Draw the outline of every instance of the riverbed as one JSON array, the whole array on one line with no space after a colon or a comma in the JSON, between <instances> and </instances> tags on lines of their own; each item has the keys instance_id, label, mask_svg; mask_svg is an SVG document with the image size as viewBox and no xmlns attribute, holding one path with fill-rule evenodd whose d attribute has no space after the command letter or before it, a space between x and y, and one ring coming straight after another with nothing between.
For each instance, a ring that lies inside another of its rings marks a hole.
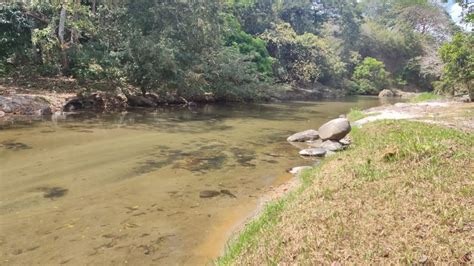
<instances>
[{"instance_id":1,"label":"riverbed","mask_svg":"<svg viewBox=\"0 0 474 266\"><path fill-rule=\"evenodd\" d=\"M363 109L381 105L380 99L373 97L359 97L315 102L297 102L274 104L234 104L201 106L190 108L167 108L155 110L137 110L116 114L83 113L32 121L25 121L0 126L0 262L11 265L54 264L85 265L158 265L180 264L197 265L209 263L220 254L232 230L255 210L260 198L271 189L291 179L288 168L317 163L298 157L298 149L285 141L290 134L310 128L316 129L323 123L355 108ZM204 191L218 192L210 198Z\"/></svg>"}]
</instances>

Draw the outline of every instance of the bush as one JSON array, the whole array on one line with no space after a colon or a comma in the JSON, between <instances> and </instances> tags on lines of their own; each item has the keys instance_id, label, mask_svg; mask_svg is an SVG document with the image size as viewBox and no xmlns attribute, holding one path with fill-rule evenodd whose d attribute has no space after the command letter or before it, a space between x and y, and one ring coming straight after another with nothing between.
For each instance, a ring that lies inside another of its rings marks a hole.
<instances>
[{"instance_id":1,"label":"bush","mask_svg":"<svg viewBox=\"0 0 474 266\"><path fill-rule=\"evenodd\" d=\"M354 82L355 88L353 88L353 92L360 94L378 94L382 90L388 87L390 83L388 80L388 73L385 69L384 63L375 59L370 57L366 57L355 69L352 79Z\"/></svg>"}]
</instances>

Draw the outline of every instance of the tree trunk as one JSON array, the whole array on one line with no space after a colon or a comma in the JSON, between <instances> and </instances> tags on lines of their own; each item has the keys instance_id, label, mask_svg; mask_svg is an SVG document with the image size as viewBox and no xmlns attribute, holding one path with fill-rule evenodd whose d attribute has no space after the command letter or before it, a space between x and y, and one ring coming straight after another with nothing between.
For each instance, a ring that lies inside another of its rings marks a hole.
<instances>
[{"instance_id":1,"label":"tree trunk","mask_svg":"<svg viewBox=\"0 0 474 266\"><path fill-rule=\"evenodd\" d=\"M466 85L468 90L468 94L469 96L470 102L474 102L474 88L471 86L470 81L467 81Z\"/></svg>"},{"instance_id":2,"label":"tree trunk","mask_svg":"<svg viewBox=\"0 0 474 266\"><path fill-rule=\"evenodd\" d=\"M95 16L97 10L96 7L96 0L92 0L92 12Z\"/></svg>"},{"instance_id":3,"label":"tree trunk","mask_svg":"<svg viewBox=\"0 0 474 266\"><path fill-rule=\"evenodd\" d=\"M62 70L63 74L67 72L69 67L66 49L65 36L64 38L65 32L65 25L67 14L66 8L66 4L64 1L61 5L60 17L59 21L58 32L58 37L60 42L60 46L62 62Z\"/></svg>"}]
</instances>

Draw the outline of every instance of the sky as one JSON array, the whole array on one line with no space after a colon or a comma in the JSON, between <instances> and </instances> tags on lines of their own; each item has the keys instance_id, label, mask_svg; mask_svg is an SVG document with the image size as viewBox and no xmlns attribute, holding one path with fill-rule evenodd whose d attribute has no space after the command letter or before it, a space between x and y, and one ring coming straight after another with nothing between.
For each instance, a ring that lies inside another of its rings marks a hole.
<instances>
[{"instance_id":1,"label":"sky","mask_svg":"<svg viewBox=\"0 0 474 266\"><path fill-rule=\"evenodd\" d=\"M443 6L445 9L451 16L454 22L460 26L464 29L468 30L473 28L468 25L461 23L462 16L461 18L462 9L456 2L455 4L455 0L447 0L449 1L445 4L443 4Z\"/></svg>"}]
</instances>

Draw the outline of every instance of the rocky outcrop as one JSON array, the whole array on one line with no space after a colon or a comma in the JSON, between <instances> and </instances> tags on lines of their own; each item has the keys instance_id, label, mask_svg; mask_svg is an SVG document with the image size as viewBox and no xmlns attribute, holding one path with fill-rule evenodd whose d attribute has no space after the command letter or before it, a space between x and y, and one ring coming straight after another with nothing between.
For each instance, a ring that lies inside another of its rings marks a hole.
<instances>
[{"instance_id":1,"label":"rocky outcrop","mask_svg":"<svg viewBox=\"0 0 474 266\"><path fill-rule=\"evenodd\" d=\"M128 95L126 97L128 101L128 105L134 107L156 107L159 98L154 95L150 95L149 97L142 96Z\"/></svg>"},{"instance_id":2,"label":"rocky outcrop","mask_svg":"<svg viewBox=\"0 0 474 266\"><path fill-rule=\"evenodd\" d=\"M45 99L41 97L37 96L23 95L15 95L7 97L0 96L0 111L7 114L26 115L51 115L52 111L49 102Z\"/></svg>"},{"instance_id":3,"label":"rocky outcrop","mask_svg":"<svg viewBox=\"0 0 474 266\"><path fill-rule=\"evenodd\" d=\"M385 89L381 91L380 92L378 96L379 97L394 97L395 95L393 91L388 89Z\"/></svg>"},{"instance_id":4,"label":"rocky outcrop","mask_svg":"<svg viewBox=\"0 0 474 266\"><path fill-rule=\"evenodd\" d=\"M325 149L321 148L308 148L310 149L305 149L300 151L299 154L303 156L323 157L326 153L327 151Z\"/></svg>"},{"instance_id":5,"label":"rocky outcrop","mask_svg":"<svg viewBox=\"0 0 474 266\"><path fill-rule=\"evenodd\" d=\"M349 133L351 129L350 122L345 118L337 118L326 123L321 126L318 131L319 135L322 140L334 140L338 141L343 138Z\"/></svg>"},{"instance_id":6,"label":"rocky outcrop","mask_svg":"<svg viewBox=\"0 0 474 266\"><path fill-rule=\"evenodd\" d=\"M82 110L90 110L111 111L124 110L127 106L127 98L122 94L111 93L101 92L97 92L87 95L83 95L75 97L67 102L64 106L63 110L67 112L77 111Z\"/></svg>"},{"instance_id":7,"label":"rocky outcrop","mask_svg":"<svg viewBox=\"0 0 474 266\"><path fill-rule=\"evenodd\" d=\"M313 129L310 129L308 130L296 133L287 138L287 141L290 142L300 142L311 141L319 139L319 136L318 131L317 131Z\"/></svg>"}]
</instances>

